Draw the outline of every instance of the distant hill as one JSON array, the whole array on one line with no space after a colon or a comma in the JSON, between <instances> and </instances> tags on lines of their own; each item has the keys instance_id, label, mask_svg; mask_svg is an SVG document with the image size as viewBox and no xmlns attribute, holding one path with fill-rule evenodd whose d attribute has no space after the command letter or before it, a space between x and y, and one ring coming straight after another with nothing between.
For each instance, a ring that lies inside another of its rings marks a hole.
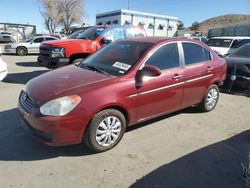
<instances>
[{"instance_id":1,"label":"distant hill","mask_svg":"<svg viewBox=\"0 0 250 188\"><path fill-rule=\"evenodd\" d=\"M220 16L211 18L204 21L200 23L199 31L204 32L202 33L207 33L209 29L213 28L229 26L239 24L250 24L250 15L238 14L227 14L229 15ZM187 29L190 30L190 28Z\"/></svg>"}]
</instances>

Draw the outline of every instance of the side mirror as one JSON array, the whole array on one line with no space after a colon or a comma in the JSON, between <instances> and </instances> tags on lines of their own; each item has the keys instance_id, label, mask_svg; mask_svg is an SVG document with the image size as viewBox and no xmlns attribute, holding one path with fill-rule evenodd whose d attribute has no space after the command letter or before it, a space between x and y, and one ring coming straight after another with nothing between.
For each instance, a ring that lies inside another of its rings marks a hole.
<instances>
[{"instance_id":1,"label":"side mirror","mask_svg":"<svg viewBox=\"0 0 250 188\"><path fill-rule=\"evenodd\" d=\"M158 67L151 65L145 65L143 69L138 71L136 75L136 87L139 88L142 86L144 76L145 77L156 77L161 75L161 71Z\"/></svg>"},{"instance_id":2,"label":"side mirror","mask_svg":"<svg viewBox=\"0 0 250 188\"><path fill-rule=\"evenodd\" d=\"M112 42L113 42L113 39L110 37L106 37L101 40L101 41L103 45L107 45Z\"/></svg>"},{"instance_id":3,"label":"side mirror","mask_svg":"<svg viewBox=\"0 0 250 188\"><path fill-rule=\"evenodd\" d=\"M158 67L151 65L147 65L140 71L142 72L142 76L156 77L161 75L161 71Z\"/></svg>"}]
</instances>

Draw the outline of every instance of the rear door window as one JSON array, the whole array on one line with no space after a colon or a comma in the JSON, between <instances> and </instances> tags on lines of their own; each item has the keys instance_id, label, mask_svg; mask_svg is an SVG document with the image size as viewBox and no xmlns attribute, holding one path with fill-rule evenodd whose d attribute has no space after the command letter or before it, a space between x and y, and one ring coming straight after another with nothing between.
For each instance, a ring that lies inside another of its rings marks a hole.
<instances>
[{"instance_id":1,"label":"rear door window","mask_svg":"<svg viewBox=\"0 0 250 188\"><path fill-rule=\"evenodd\" d=\"M56 40L56 39L51 37L47 37L46 36L45 41Z\"/></svg>"},{"instance_id":2,"label":"rear door window","mask_svg":"<svg viewBox=\"0 0 250 188\"><path fill-rule=\"evenodd\" d=\"M34 39L34 43L39 43L43 42L44 38L42 37Z\"/></svg>"},{"instance_id":3,"label":"rear door window","mask_svg":"<svg viewBox=\"0 0 250 188\"><path fill-rule=\"evenodd\" d=\"M185 64L188 65L202 62L209 61L211 60L211 56L209 51L203 47L197 44L188 42L184 42L182 43L184 54L184 56Z\"/></svg>"},{"instance_id":4,"label":"rear door window","mask_svg":"<svg viewBox=\"0 0 250 188\"><path fill-rule=\"evenodd\" d=\"M172 68L179 67L179 54L178 50L177 43L170 43L172 44L168 44L161 47L156 51L155 51L151 57L147 60L146 65L153 65L157 67L161 70L171 69Z\"/></svg>"}]
</instances>

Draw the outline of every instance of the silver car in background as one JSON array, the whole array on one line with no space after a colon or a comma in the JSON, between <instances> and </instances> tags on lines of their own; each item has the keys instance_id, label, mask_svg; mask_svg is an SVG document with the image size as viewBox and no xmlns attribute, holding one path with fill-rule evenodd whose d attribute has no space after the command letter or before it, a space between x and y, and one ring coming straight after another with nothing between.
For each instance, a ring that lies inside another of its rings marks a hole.
<instances>
[{"instance_id":1,"label":"silver car in background","mask_svg":"<svg viewBox=\"0 0 250 188\"><path fill-rule=\"evenodd\" d=\"M0 42L8 43L16 41L14 39L14 36L9 32L2 32L4 31L0 32Z\"/></svg>"},{"instance_id":2,"label":"silver car in background","mask_svg":"<svg viewBox=\"0 0 250 188\"><path fill-rule=\"evenodd\" d=\"M34 54L39 54L39 47L42 42L47 41L54 40L58 40L59 38L51 36L40 36L32 38L20 43L6 44L4 47L4 51L5 53L21 55Z\"/></svg>"}]
</instances>

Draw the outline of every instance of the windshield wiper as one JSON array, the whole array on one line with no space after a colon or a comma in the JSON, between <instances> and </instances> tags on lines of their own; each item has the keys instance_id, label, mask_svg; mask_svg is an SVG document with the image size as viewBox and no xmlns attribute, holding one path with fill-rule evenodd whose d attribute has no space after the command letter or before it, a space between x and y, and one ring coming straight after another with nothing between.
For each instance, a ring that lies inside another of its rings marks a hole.
<instances>
[{"instance_id":1,"label":"windshield wiper","mask_svg":"<svg viewBox=\"0 0 250 188\"><path fill-rule=\"evenodd\" d=\"M89 69L96 71L97 71L106 75L111 76L109 73L102 69L95 66L90 65L92 66L88 65L87 65L83 63L82 65L86 68Z\"/></svg>"}]
</instances>

